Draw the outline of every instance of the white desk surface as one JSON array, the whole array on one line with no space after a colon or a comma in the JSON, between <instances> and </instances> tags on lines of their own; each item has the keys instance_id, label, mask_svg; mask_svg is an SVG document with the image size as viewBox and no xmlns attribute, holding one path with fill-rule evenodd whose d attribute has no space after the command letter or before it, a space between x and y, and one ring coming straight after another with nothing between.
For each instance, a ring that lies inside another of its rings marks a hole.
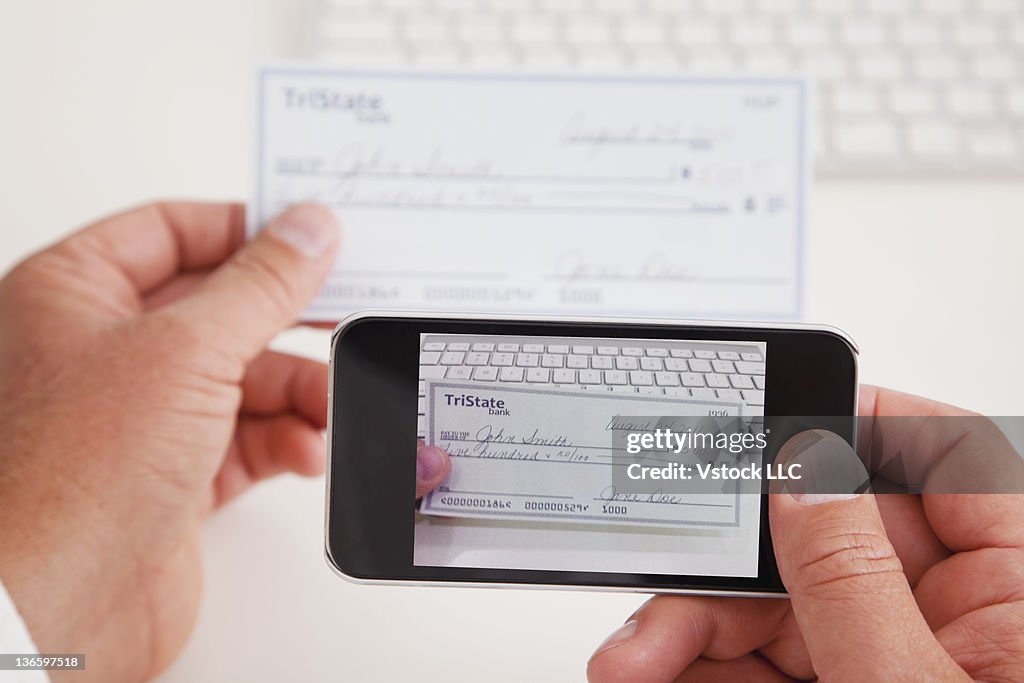
<instances>
[{"instance_id":1,"label":"white desk surface","mask_svg":"<svg viewBox=\"0 0 1024 683\"><path fill-rule=\"evenodd\" d=\"M302 56L311 1L184 0L140 3L133 0L52 3L7 0L0 25L0 210L0 271L74 227L117 208L156 198L244 199L249 189L253 66L261 59ZM360 587L346 583L329 572L322 555L323 482L284 478L265 484L210 522L205 534L206 586L197 628L181 659L159 679L164 682L319 680L344 681L566 681L583 680L585 662L594 647L642 601L638 596L572 592ZM845 328L862 346L862 380L927 395L995 415L1024 414L1021 296L1024 291L1024 179L949 181L821 181L813 186L807 234L806 319ZM304 331L283 335L280 346L325 359L326 335Z\"/></svg>"}]
</instances>

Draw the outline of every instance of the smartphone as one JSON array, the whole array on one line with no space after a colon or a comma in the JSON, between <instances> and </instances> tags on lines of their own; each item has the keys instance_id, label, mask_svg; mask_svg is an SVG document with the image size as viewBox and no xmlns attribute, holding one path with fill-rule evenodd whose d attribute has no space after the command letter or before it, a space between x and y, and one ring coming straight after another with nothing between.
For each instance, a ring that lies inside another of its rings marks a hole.
<instances>
[{"instance_id":1,"label":"smartphone","mask_svg":"<svg viewBox=\"0 0 1024 683\"><path fill-rule=\"evenodd\" d=\"M806 428L827 427L853 443L857 390L857 348L847 335L830 327L666 320L410 314L364 311L341 322L331 339L325 556L342 576L360 582L533 586L751 596L783 596L769 532L767 498L774 455L791 434ZM439 487L416 500L416 450L422 445L440 446L450 455L451 471Z\"/></svg>"}]
</instances>

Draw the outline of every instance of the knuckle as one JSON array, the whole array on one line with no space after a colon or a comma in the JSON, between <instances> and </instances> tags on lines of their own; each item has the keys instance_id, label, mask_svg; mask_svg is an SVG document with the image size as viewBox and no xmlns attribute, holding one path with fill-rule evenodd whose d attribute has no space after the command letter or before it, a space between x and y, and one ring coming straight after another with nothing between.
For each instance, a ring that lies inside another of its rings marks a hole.
<instances>
[{"instance_id":1,"label":"knuckle","mask_svg":"<svg viewBox=\"0 0 1024 683\"><path fill-rule=\"evenodd\" d=\"M898 575L903 580L903 568L890 541L882 532L874 530L829 527L821 530L811 543L806 544L803 555L796 569L796 579L802 591L809 594L822 593L840 597L848 593L855 598L862 595L866 584L881 584Z\"/></svg>"}]
</instances>

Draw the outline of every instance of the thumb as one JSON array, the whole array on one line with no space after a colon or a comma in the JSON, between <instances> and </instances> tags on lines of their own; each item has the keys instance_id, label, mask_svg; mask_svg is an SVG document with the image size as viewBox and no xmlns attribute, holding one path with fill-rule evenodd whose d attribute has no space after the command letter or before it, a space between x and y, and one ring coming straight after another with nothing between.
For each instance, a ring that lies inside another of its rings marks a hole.
<instances>
[{"instance_id":1,"label":"thumb","mask_svg":"<svg viewBox=\"0 0 1024 683\"><path fill-rule=\"evenodd\" d=\"M277 216L246 245L200 283L191 293L174 304L174 314L181 315L203 330L204 342L225 351L232 361L250 362L278 332L292 324L322 285L333 264L339 238L339 228L333 214L322 205L300 204L289 208Z\"/></svg>"},{"instance_id":2,"label":"thumb","mask_svg":"<svg viewBox=\"0 0 1024 683\"><path fill-rule=\"evenodd\" d=\"M790 595L793 612L807 646L814 669L820 680L943 680L964 675L934 637L916 603L901 564L887 536L873 494L861 492L868 477L857 455L843 439L829 432L813 431L797 435L781 449L778 460L787 465L799 464L800 479L786 482L786 492L771 495L769 518L780 575Z\"/></svg>"}]
</instances>

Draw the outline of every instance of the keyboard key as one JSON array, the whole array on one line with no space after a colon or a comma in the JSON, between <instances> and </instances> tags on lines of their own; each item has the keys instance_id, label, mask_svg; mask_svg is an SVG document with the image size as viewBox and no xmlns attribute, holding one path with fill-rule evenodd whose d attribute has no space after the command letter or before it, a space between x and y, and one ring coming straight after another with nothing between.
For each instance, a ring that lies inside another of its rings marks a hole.
<instances>
[{"instance_id":1,"label":"keyboard key","mask_svg":"<svg viewBox=\"0 0 1024 683\"><path fill-rule=\"evenodd\" d=\"M649 386L653 385L653 376L651 372L638 370L629 372L630 383L635 386Z\"/></svg>"},{"instance_id":2,"label":"keyboard key","mask_svg":"<svg viewBox=\"0 0 1024 683\"><path fill-rule=\"evenodd\" d=\"M914 61L915 71L919 77L930 80L949 80L960 76L960 63L957 58L944 52L935 52L935 53L916 55Z\"/></svg>"},{"instance_id":3,"label":"keyboard key","mask_svg":"<svg viewBox=\"0 0 1024 683\"><path fill-rule=\"evenodd\" d=\"M722 360L714 360L712 363L713 370L717 373L730 374L735 372L734 366L732 361Z\"/></svg>"},{"instance_id":4,"label":"keyboard key","mask_svg":"<svg viewBox=\"0 0 1024 683\"><path fill-rule=\"evenodd\" d=\"M516 362L516 366L521 367L537 367L539 363L540 357L538 353L521 353L517 355Z\"/></svg>"},{"instance_id":5,"label":"keyboard key","mask_svg":"<svg viewBox=\"0 0 1024 683\"><path fill-rule=\"evenodd\" d=\"M880 119L876 119L862 123L841 125L835 128L835 143L837 151L841 154L849 157L882 159L895 157L899 148L899 136L896 126L888 120Z\"/></svg>"},{"instance_id":6,"label":"keyboard key","mask_svg":"<svg viewBox=\"0 0 1024 683\"><path fill-rule=\"evenodd\" d=\"M536 353L534 354L544 353L544 346L540 344L524 344L522 347L522 351L525 353Z\"/></svg>"},{"instance_id":7,"label":"keyboard key","mask_svg":"<svg viewBox=\"0 0 1024 683\"><path fill-rule=\"evenodd\" d=\"M422 397L426 395L426 385L425 381L421 380L418 383L418 396Z\"/></svg>"},{"instance_id":8,"label":"keyboard key","mask_svg":"<svg viewBox=\"0 0 1024 683\"><path fill-rule=\"evenodd\" d=\"M972 60L971 67L971 75L978 79L989 81L1010 81L1018 76L1018 65L1016 60L1010 55L997 52L975 55Z\"/></svg>"},{"instance_id":9,"label":"keyboard key","mask_svg":"<svg viewBox=\"0 0 1024 683\"><path fill-rule=\"evenodd\" d=\"M490 357L490 353L472 352L466 355L466 365L473 366L482 366L488 364Z\"/></svg>"},{"instance_id":10,"label":"keyboard key","mask_svg":"<svg viewBox=\"0 0 1024 683\"><path fill-rule=\"evenodd\" d=\"M618 347L600 346L597 349L597 354L603 356L613 356L618 355Z\"/></svg>"},{"instance_id":11,"label":"keyboard key","mask_svg":"<svg viewBox=\"0 0 1024 683\"><path fill-rule=\"evenodd\" d=\"M563 367L564 360L564 356L552 354L545 354L541 356L541 366L547 368L559 368Z\"/></svg>"},{"instance_id":12,"label":"keyboard key","mask_svg":"<svg viewBox=\"0 0 1024 683\"><path fill-rule=\"evenodd\" d=\"M997 26L992 23L976 21L958 21L952 28L953 38L955 42L964 47L985 47L995 45L998 39Z\"/></svg>"},{"instance_id":13,"label":"keyboard key","mask_svg":"<svg viewBox=\"0 0 1024 683\"><path fill-rule=\"evenodd\" d=\"M824 47L803 53L799 61L801 69L805 71L810 75L822 81L836 81L847 76L850 70L849 64L845 55L826 51Z\"/></svg>"},{"instance_id":14,"label":"keyboard key","mask_svg":"<svg viewBox=\"0 0 1024 683\"><path fill-rule=\"evenodd\" d=\"M575 15L567 19L564 32L567 40L576 44L606 44L610 42L611 30L609 22L605 18L586 15Z\"/></svg>"},{"instance_id":15,"label":"keyboard key","mask_svg":"<svg viewBox=\"0 0 1024 683\"><path fill-rule=\"evenodd\" d=\"M622 349L622 355L627 356L636 357L644 356L643 349L632 347L627 347Z\"/></svg>"},{"instance_id":16,"label":"keyboard key","mask_svg":"<svg viewBox=\"0 0 1024 683\"><path fill-rule=\"evenodd\" d=\"M586 8L586 0L539 0L539 5L542 10L561 13L562 12L584 11Z\"/></svg>"},{"instance_id":17,"label":"keyboard key","mask_svg":"<svg viewBox=\"0 0 1024 683\"><path fill-rule=\"evenodd\" d=\"M802 19L796 18L786 23L787 42L796 47L825 46L831 42L831 32L829 27L823 19Z\"/></svg>"},{"instance_id":18,"label":"keyboard key","mask_svg":"<svg viewBox=\"0 0 1024 683\"><path fill-rule=\"evenodd\" d=\"M461 365L464 361L467 353L460 351L448 351L442 355L440 363L443 365Z\"/></svg>"},{"instance_id":19,"label":"keyboard key","mask_svg":"<svg viewBox=\"0 0 1024 683\"><path fill-rule=\"evenodd\" d=\"M754 387L751 377L748 375L730 375L729 378L732 387L738 389L753 389Z\"/></svg>"},{"instance_id":20,"label":"keyboard key","mask_svg":"<svg viewBox=\"0 0 1024 683\"><path fill-rule=\"evenodd\" d=\"M505 353L514 353L519 351L519 344L509 343L500 343L497 347L497 351Z\"/></svg>"},{"instance_id":21,"label":"keyboard key","mask_svg":"<svg viewBox=\"0 0 1024 683\"><path fill-rule=\"evenodd\" d=\"M446 345L442 342L428 342L423 345L423 351L444 351Z\"/></svg>"},{"instance_id":22,"label":"keyboard key","mask_svg":"<svg viewBox=\"0 0 1024 683\"><path fill-rule=\"evenodd\" d=\"M502 367L499 373L499 381L504 382L522 382L524 378L524 369L517 367Z\"/></svg>"},{"instance_id":23,"label":"keyboard key","mask_svg":"<svg viewBox=\"0 0 1024 683\"><path fill-rule=\"evenodd\" d=\"M668 350L663 348L652 347L646 349L646 355L651 357L660 358L667 358L669 355Z\"/></svg>"},{"instance_id":24,"label":"keyboard key","mask_svg":"<svg viewBox=\"0 0 1024 683\"><path fill-rule=\"evenodd\" d=\"M931 122L917 123L910 125L908 129L908 145L911 151L916 155L927 158L951 158L957 154L959 142L959 134L955 127L947 123L935 121Z\"/></svg>"},{"instance_id":25,"label":"keyboard key","mask_svg":"<svg viewBox=\"0 0 1024 683\"><path fill-rule=\"evenodd\" d=\"M602 384L602 373L598 370L580 370L578 374L580 384Z\"/></svg>"},{"instance_id":26,"label":"keyboard key","mask_svg":"<svg viewBox=\"0 0 1024 683\"><path fill-rule=\"evenodd\" d=\"M449 30L449 23L443 16L431 14L416 13L407 15L402 23L402 32L404 40L414 43L442 43L450 39Z\"/></svg>"},{"instance_id":27,"label":"keyboard key","mask_svg":"<svg viewBox=\"0 0 1024 683\"><path fill-rule=\"evenodd\" d=\"M1008 88L1004 94L1005 99L1005 103L1010 112L1017 116L1024 117L1024 85L1019 85Z\"/></svg>"},{"instance_id":28,"label":"keyboard key","mask_svg":"<svg viewBox=\"0 0 1024 683\"><path fill-rule=\"evenodd\" d=\"M496 380L498 373L498 369L494 367L478 367L473 370L472 379L482 381L492 381Z\"/></svg>"},{"instance_id":29,"label":"keyboard key","mask_svg":"<svg viewBox=\"0 0 1024 683\"><path fill-rule=\"evenodd\" d=\"M456 29L458 39L467 44L492 44L502 40L504 36L503 22L496 15L476 14L471 14L460 17Z\"/></svg>"},{"instance_id":30,"label":"keyboard key","mask_svg":"<svg viewBox=\"0 0 1024 683\"><path fill-rule=\"evenodd\" d=\"M589 368L589 357L581 355L570 355L566 357L566 367L571 368Z\"/></svg>"},{"instance_id":31,"label":"keyboard key","mask_svg":"<svg viewBox=\"0 0 1024 683\"><path fill-rule=\"evenodd\" d=\"M374 13L352 12L346 12L343 21L332 22L328 25L324 26L324 30L328 32L331 40L340 43L355 41L378 42L386 42L393 41L396 36L396 25L389 17Z\"/></svg>"},{"instance_id":32,"label":"keyboard key","mask_svg":"<svg viewBox=\"0 0 1024 683\"><path fill-rule=\"evenodd\" d=\"M847 45L858 48L882 46L886 39L886 32L883 24L875 20L860 20L855 19L843 21L839 28L840 40Z\"/></svg>"},{"instance_id":33,"label":"keyboard key","mask_svg":"<svg viewBox=\"0 0 1024 683\"><path fill-rule=\"evenodd\" d=\"M706 360L694 359L689 361L689 367L692 372L706 373L713 371L710 362Z\"/></svg>"},{"instance_id":34,"label":"keyboard key","mask_svg":"<svg viewBox=\"0 0 1024 683\"><path fill-rule=\"evenodd\" d=\"M659 358L652 358L646 357L640 359L640 369L648 371L658 371L663 370L663 361Z\"/></svg>"},{"instance_id":35,"label":"keyboard key","mask_svg":"<svg viewBox=\"0 0 1024 683\"><path fill-rule=\"evenodd\" d=\"M531 368L527 370L526 377L527 382L540 383L548 383L550 380L550 370L539 368Z\"/></svg>"},{"instance_id":36,"label":"keyboard key","mask_svg":"<svg viewBox=\"0 0 1024 683\"><path fill-rule=\"evenodd\" d=\"M611 392L616 393L636 393L636 388L631 386L609 386L608 388Z\"/></svg>"},{"instance_id":37,"label":"keyboard key","mask_svg":"<svg viewBox=\"0 0 1024 683\"><path fill-rule=\"evenodd\" d=\"M720 374L707 374L705 377L706 382L709 387L722 388L729 388L730 384L727 376Z\"/></svg>"},{"instance_id":38,"label":"keyboard key","mask_svg":"<svg viewBox=\"0 0 1024 683\"><path fill-rule=\"evenodd\" d=\"M510 27L510 33L515 40L522 43L552 43L556 41L558 36L558 26L554 17L546 15L523 15L515 18Z\"/></svg>"},{"instance_id":39,"label":"keyboard key","mask_svg":"<svg viewBox=\"0 0 1024 683\"><path fill-rule=\"evenodd\" d=\"M717 358L717 354L715 351L701 350L697 350L694 354L697 359L707 360L711 360Z\"/></svg>"},{"instance_id":40,"label":"keyboard key","mask_svg":"<svg viewBox=\"0 0 1024 683\"><path fill-rule=\"evenodd\" d=\"M465 343L460 342L458 343L448 343L448 351L456 351L465 352L470 350L470 343Z\"/></svg>"},{"instance_id":41,"label":"keyboard key","mask_svg":"<svg viewBox=\"0 0 1024 683\"><path fill-rule=\"evenodd\" d=\"M614 362L611 357L603 356L591 356L591 367L595 369L604 370L609 370L614 368Z\"/></svg>"},{"instance_id":42,"label":"keyboard key","mask_svg":"<svg viewBox=\"0 0 1024 683\"><path fill-rule=\"evenodd\" d=\"M718 353L718 357L723 360L735 361L741 359L739 353L735 352L721 351Z\"/></svg>"},{"instance_id":43,"label":"keyboard key","mask_svg":"<svg viewBox=\"0 0 1024 683\"><path fill-rule=\"evenodd\" d=\"M567 369L557 369L553 371L553 381L557 383L566 384L574 384L576 381L576 371Z\"/></svg>"},{"instance_id":44,"label":"keyboard key","mask_svg":"<svg viewBox=\"0 0 1024 683\"><path fill-rule=\"evenodd\" d=\"M417 416L417 436L422 438L426 432L426 422L424 416Z\"/></svg>"},{"instance_id":45,"label":"keyboard key","mask_svg":"<svg viewBox=\"0 0 1024 683\"><path fill-rule=\"evenodd\" d=\"M594 348L591 346L574 345L572 348L572 353L580 355L594 355Z\"/></svg>"},{"instance_id":46,"label":"keyboard key","mask_svg":"<svg viewBox=\"0 0 1024 683\"><path fill-rule=\"evenodd\" d=\"M933 88L914 84L902 83L893 86L889 95L889 104L897 114L925 114L935 111L937 106L937 98Z\"/></svg>"},{"instance_id":47,"label":"keyboard key","mask_svg":"<svg viewBox=\"0 0 1024 683\"><path fill-rule=\"evenodd\" d=\"M745 46L764 45L771 45L776 43L776 32L774 24L768 21L757 19L736 19L731 26L731 40L736 44Z\"/></svg>"},{"instance_id":48,"label":"keyboard key","mask_svg":"<svg viewBox=\"0 0 1024 683\"><path fill-rule=\"evenodd\" d=\"M688 349L671 349L670 355L674 358L678 358L685 359L693 357L693 352Z\"/></svg>"},{"instance_id":49,"label":"keyboard key","mask_svg":"<svg viewBox=\"0 0 1024 683\"><path fill-rule=\"evenodd\" d=\"M665 360L665 369L672 371L683 372L688 371L687 361L679 358L670 358Z\"/></svg>"},{"instance_id":50,"label":"keyboard key","mask_svg":"<svg viewBox=\"0 0 1024 683\"><path fill-rule=\"evenodd\" d=\"M655 372L655 381L660 386L674 387L679 385L678 373L672 372L663 372Z\"/></svg>"},{"instance_id":51,"label":"keyboard key","mask_svg":"<svg viewBox=\"0 0 1024 683\"><path fill-rule=\"evenodd\" d=\"M722 39L721 30L717 22L694 20L685 17L676 27L675 38L679 43L686 47L708 46L721 44Z\"/></svg>"},{"instance_id":52,"label":"keyboard key","mask_svg":"<svg viewBox=\"0 0 1024 683\"><path fill-rule=\"evenodd\" d=\"M569 345L548 345L548 354L569 354Z\"/></svg>"},{"instance_id":53,"label":"keyboard key","mask_svg":"<svg viewBox=\"0 0 1024 683\"><path fill-rule=\"evenodd\" d=\"M918 17L911 17L897 29L897 38L900 43L910 47L937 46L942 42L942 33L938 24L933 21L923 21Z\"/></svg>"},{"instance_id":54,"label":"keyboard key","mask_svg":"<svg viewBox=\"0 0 1024 683\"><path fill-rule=\"evenodd\" d=\"M845 86L833 94L833 109L841 115L863 115L877 113L882 107L877 93L874 88L859 86Z\"/></svg>"},{"instance_id":55,"label":"keyboard key","mask_svg":"<svg viewBox=\"0 0 1024 683\"><path fill-rule=\"evenodd\" d=\"M474 343L471 348L472 351L477 352L493 352L495 349L493 343Z\"/></svg>"},{"instance_id":56,"label":"keyboard key","mask_svg":"<svg viewBox=\"0 0 1024 683\"><path fill-rule=\"evenodd\" d=\"M693 398L700 399L716 399L717 397L715 389L707 388L693 388L689 390Z\"/></svg>"},{"instance_id":57,"label":"keyboard key","mask_svg":"<svg viewBox=\"0 0 1024 683\"><path fill-rule=\"evenodd\" d=\"M735 363L737 373L751 375L765 375L765 364L762 362L750 362L740 361Z\"/></svg>"},{"instance_id":58,"label":"keyboard key","mask_svg":"<svg viewBox=\"0 0 1024 683\"><path fill-rule=\"evenodd\" d=\"M493 353L491 360L491 364L500 367L512 366L514 363L515 355L512 353Z\"/></svg>"},{"instance_id":59,"label":"keyboard key","mask_svg":"<svg viewBox=\"0 0 1024 683\"><path fill-rule=\"evenodd\" d=\"M759 390L765 390L765 377L760 375L756 375L752 377L755 387Z\"/></svg>"},{"instance_id":60,"label":"keyboard key","mask_svg":"<svg viewBox=\"0 0 1024 683\"><path fill-rule=\"evenodd\" d=\"M616 368L620 370L636 370L640 367L637 359L633 357L620 356L616 358Z\"/></svg>"},{"instance_id":61,"label":"keyboard key","mask_svg":"<svg viewBox=\"0 0 1024 683\"><path fill-rule=\"evenodd\" d=\"M418 404L417 402L418 410L418 415L424 415L426 410L426 402L425 397L418 397Z\"/></svg>"},{"instance_id":62,"label":"keyboard key","mask_svg":"<svg viewBox=\"0 0 1024 683\"><path fill-rule=\"evenodd\" d=\"M995 102L992 91L988 88L973 86L958 86L951 89L947 94L949 108L954 114L966 118L984 118L992 115L995 110Z\"/></svg>"},{"instance_id":63,"label":"keyboard key","mask_svg":"<svg viewBox=\"0 0 1024 683\"><path fill-rule=\"evenodd\" d=\"M442 354L439 352L434 352L420 352L419 365L435 365L440 361Z\"/></svg>"},{"instance_id":64,"label":"keyboard key","mask_svg":"<svg viewBox=\"0 0 1024 683\"><path fill-rule=\"evenodd\" d=\"M1012 132L1008 129L1000 129L992 128L972 131L968 134L966 142L966 149L969 155L980 160L991 162L1013 162L1018 156L1017 143Z\"/></svg>"},{"instance_id":65,"label":"keyboard key","mask_svg":"<svg viewBox=\"0 0 1024 683\"><path fill-rule=\"evenodd\" d=\"M742 396L739 390L733 389L716 389L717 398L725 400L734 400L739 401L743 400Z\"/></svg>"},{"instance_id":66,"label":"keyboard key","mask_svg":"<svg viewBox=\"0 0 1024 683\"><path fill-rule=\"evenodd\" d=\"M433 365L434 366L421 366L419 370L419 377L422 379L443 379L449 367Z\"/></svg>"},{"instance_id":67,"label":"keyboard key","mask_svg":"<svg viewBox=\"0 0 1024 683\"><path fill-rule=\"evenodd\" d=\"M627 384L628 378L626 372L616 370L604 371L604 382L609 385L623 385Z\"/></svg>"},{"instance_id":68,"label":"keyboard key","mask_svg":"<svg viewBox=\"0 0 1024 683\"><path fill-rule=\"evenodd\" d=\"M626 17L619 27L620 40L629 45L646 45L663 43L665 39L665 27L663 23L655 20L643 17Z\"/></svg>"},{"instance_id":69,"label":"keyboard key","mask_svg":"<svg viewBox=\"0 0 1024 683\"><path fill-rule=\"evenodd\" d=\"M682 384L687 387L701 387L705 386L704 377L703 375L694 373L680 373L680 379Z\"/></svg>"},{"instance_id":70,"label":"keyboard key","mask_svg":"<svg viewBox=\"0 0 1024 683\"><path fill-rule=\"evenodd\" d=\"M907 65L903 57L892 54L884 54L870 53L861 55L857 61L856 66L858 75L862 78L869 81L888 80L893 80L906 77Z\"/></svg>"},{"instance_id":71,"label":"keyboard key","mask_svg":"<svg viewBox=\"0 0 1024 683\"><path fill-rule=\"evenodd\" d=\"M678 397L689 397L690 390L684 387L665 387L665 395L669 396Z\"/></svg>"},{"instance_id":72,"label":"keyboard key","mask_svg":"<svg viewBox=\"0 0 1024 683\"><path fill-rule=\"evenodd\" d=\"M825 14L847 14L854 10L854 4L853 0L811 0L810 6L813 11Z\"/></svg>"},{"instance_id":73,"label":"keyboard key","mask_svg":"<svg viewBox=\"0 0 1024 683\"><path fill-rule=\"evenodd\" d=\"M450 368L445 379L470 379L473 368L466 366L458 366Z\"/></svg>"},{"instance_id":74,"label":"keyboard key","mask_svg":"<svg viewBox=\"0 0 1024 683\"><path fill-rule=\"evenodd\" d=\"M755 390L743 390L742 395L743 399L748 403L752 405L763 406L764 404L764 392Z\"/></svg>"},{"instance_id":75,"label":"keyboard key","mask_svg":"<svg viewBox=\"0 0 1024 683\"><path fill-rule=\"evenodd\" d=\"M659 387L651 385L653 386L637 386L636 389L637 393L644 395L661 394L663 393L663 389Z\"/></svg>"},{"instance_id":76,"label":"keyboard key","mask_svg":"<svg viewBox=\"0 0 1024 683\"><path fill-rule=\"evenodd\" d=\"M741 355L742 360L746 361L755 362L759 362L763 359L760 354L756 352L743 352L739 355Z\"/></svg>"}]
</instances>

